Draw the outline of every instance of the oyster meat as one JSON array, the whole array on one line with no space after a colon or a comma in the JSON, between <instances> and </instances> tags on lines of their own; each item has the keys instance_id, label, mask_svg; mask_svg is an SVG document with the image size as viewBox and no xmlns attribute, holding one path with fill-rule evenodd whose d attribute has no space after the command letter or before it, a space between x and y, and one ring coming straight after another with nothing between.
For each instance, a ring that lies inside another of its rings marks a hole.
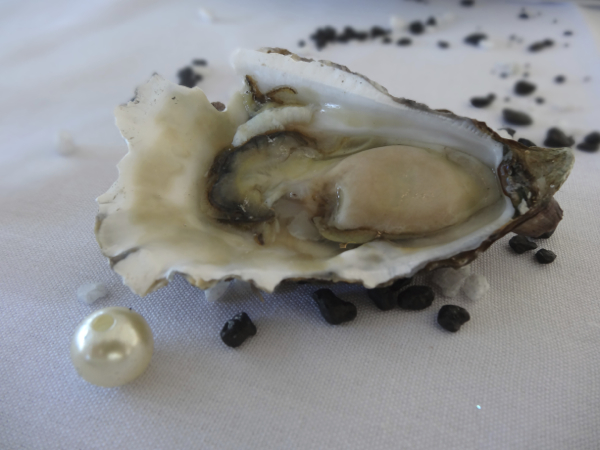
<instances>
[{"instance_id":1,"label":"oyster meat","mask_svg":"<svg viewBox=\"0 0 600 450\"><path fill-rule=\"evenodd\" d=\"M225 108L212 105L200 89L177 86L156 75L139 89L134 100L116 109L117 124L130 149L119 165L119 180L100 198L96 234L101 250L129 287L142 296L164 285L178 272L199 288L208 289L223 280L239 278L269 292L284 280L312 279L361 283L368 288L382 286L423 269L445 266L459 267L473 260L496 240L514 229L533 236L552 232L563 214L553 196L566 179L574 162L571 150L530 147L501 137L483 123L391 95L378 84L342 66L326 61L307 60L282 49L240 50L233 57L234 67L244 83Z\"/></svg>"}]
</instances>

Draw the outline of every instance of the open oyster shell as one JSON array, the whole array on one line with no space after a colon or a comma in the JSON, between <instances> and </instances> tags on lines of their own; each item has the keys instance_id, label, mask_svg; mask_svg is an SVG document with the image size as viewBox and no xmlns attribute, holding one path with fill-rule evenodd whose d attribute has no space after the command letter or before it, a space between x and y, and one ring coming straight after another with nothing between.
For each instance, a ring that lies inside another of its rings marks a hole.
<instances>
[{"instance_id":1,"label":"open oyster shell","mask_svg":"<svg viewBox=\"0 0 600 450\"><path fill-rule=\"evenodd\" d=\"M233 56L234 67L245 83L223 111L222 105L212 105L200 89L177 86L155 75L138 90L135 100L116 109L116 122L130 150L118 165L119 179L100 198L95 237L112 267L135 293L143 296L164 285L178 272L199 288L208 289L221 280L239 278L269 292L284 280L311 279L360 283L369 288L385 285L426 268L466 265L498 239L518 226L530 234L551 232L562 214L553 196L566 179L574 162L571 149L528 148L513 140L504 139L480 122L393 96L377 84L332 62L303 59L282 49L240 50ZM434 161L434 166L456 171L448 183L458 186L471 185L456 208L478 203L459 219L448 219L422 232L410 225L398 227L395 221L416 218L426 225L438 219L435 208L455 200L445 198L437 205L426 200L439 178L428 168L419 171L421 203L415 203L426 215L399 213L379 229L385 219L390 200L381 193L404 188L388 174L361 178L364 173L394 164L419 164L420 160ZM358 204L375 208L367 215L350 209ZM357 190L352 180L371 180ZM484 203L479 197L488 191L493 192ZM373 181L385 180L385 189ZM401 159L411 154L417 155L413 160ZM388 165L379 158L391 158Z\"/></svg>"}]
</instances>

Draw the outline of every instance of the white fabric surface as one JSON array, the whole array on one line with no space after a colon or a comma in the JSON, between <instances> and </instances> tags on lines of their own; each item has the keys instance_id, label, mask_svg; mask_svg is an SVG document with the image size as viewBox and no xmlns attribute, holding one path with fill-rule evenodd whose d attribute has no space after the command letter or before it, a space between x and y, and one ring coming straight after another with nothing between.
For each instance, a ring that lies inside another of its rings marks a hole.
<instances>
[{"instance_id":1,"label":"white fabric surface","mask_svg":"<svg viewBox=\"0 0 600 450\"><path fill-rule=\"evenodd\" d=\"M517 18L521 3L482 2L470 9L457 7L458 2L331 2L105 1L10 1L0 3L0 249L0 449L328 448L383 449L592 449L600 443L600 312L598 267L600 238L600 155L577 151L574 172L557 196L566 216L554 237L540 243L559 255L548 267L535 263L532 254L514 255L503 238L473 264L474 272L487 276L492 289L481 301L471 302L462 294L450 301L439 297L432 308L421 312L378 311L357 286L336 285L333 290L359 306L356 321L336 328L325 324L309 296L314 286L287 287L261 301L239 284L221 302L207 303L202 292L180 279L145 298L138 298L126 289L101 255L94 240L95 199L117 178L116 164L127 150L114 125L112 109L132 97L133 89L156 71L175 81L176 71L197 56L209 61L202 87L212 101L225 101L237 84L227 60L236 47L280 46L298 51L297 40L307 38L319 25L387 26L391 15L424 20L431 14L453 11L457 20L420 38L409 48L372 43L331 46L319 53L309 44L301 53L342 63L388 87L390 92L501 126L500 111L517 78L502 79L490 73L497 63L532 63L529 71L546 103L538 106L531 98L512 98L507 105L532 110L537 124L517 134L541 144L546 128L558 124L578 138L599 127L600 73L598 50L577 8L569 4L541 4L528 7L543 14L526 22ZM131 385L113 389L96 388L78 377L69 360L69 339L79 321L96 309L112 305L132 307L147 319L155 335L155 355L148 371ZM258 326L258 334L236 350L223 346L218 333L226 320L244 309ZM435 324L437 310L446 302L466 306L473 319L457 334L446 333ZM77 287L90 280L107 284L110 296L90 306L76 300ZM483 51L463 45L462 37L480 27L495 40L495 48ZM53 141L60 130L70 131L79 150L72 156L60 156ZM468 98L494 91L500 99L487 111L469 107ZM524 51L525 44L550 36L558 45L537 55ZM202 6L216 17L213 24L202 20L196 11ZM509 34L524 37L524 44L507 48ZM441 51L435 44L440 38L451 42L451 49ZM552 82L558 73L568 76L564 86ZM574 37L562 37L565 29L573 29Z\"/></svg>"}]
</instances>

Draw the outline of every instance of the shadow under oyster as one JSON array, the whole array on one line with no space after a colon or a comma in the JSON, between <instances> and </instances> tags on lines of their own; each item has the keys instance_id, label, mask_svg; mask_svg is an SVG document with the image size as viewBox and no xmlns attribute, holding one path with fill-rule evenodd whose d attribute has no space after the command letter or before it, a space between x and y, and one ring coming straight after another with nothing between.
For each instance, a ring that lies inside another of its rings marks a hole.
<instances>
[{"instance_id":1,"label":"shadow under oyster","mask_svg":"<svg viewBox=\"0 0 600 450\"><path fill-rule=\"evenodd\" d=\"M270 293L283 280L309 279L360 283L369 288L383 286L424 269L467 264L510 230L536 236L553 231L563 214L553 196L566 179L574 162L571 150L527 147L513 140L504 139L481 122L390 95L383 87L335 63L305 59L281 49L262 49L258 51L238 50L233 57L234 67L244 82L241 91L233 96L226 108L211 104L200 89L177 86L156 75L138 90L135 100L116 109L117 124L130 149L119 165L119 179L99 200L96 234L101 250L124 281L136 294L144 295L164 285L177 273L204 290L223 280L238 278Z\"/></svg>"}]
</instances>

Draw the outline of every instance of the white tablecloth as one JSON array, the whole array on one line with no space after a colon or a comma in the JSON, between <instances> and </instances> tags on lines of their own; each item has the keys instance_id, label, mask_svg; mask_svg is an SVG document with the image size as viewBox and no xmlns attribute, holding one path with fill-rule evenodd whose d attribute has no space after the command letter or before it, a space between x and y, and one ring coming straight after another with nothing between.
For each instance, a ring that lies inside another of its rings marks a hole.
<instances>
[{"instance_id":1,"label":"white tablecloth","mask_svg":"<svg viewBox=\"0 0 600 450\"><path fill-rule=\"evenodd\" d=\"M227 59L236 47L277 46L344 64L386 86L392 93L483 120L499 128L504 105L530 111L536 124L517 133L541 145L546 129L557 124L578 139L599 127L600 71L598 49L578 9L572 4L529 4L530 20L518 19L522 3L478 2L474 8L459 8L458 0L421 3L403 1L253 2L185 1L10 1L0 4L0 327L0 449L330 448L491 449L591 449L600 446L600 280L598 273L600 234L600 155L577 151L574 172L557 196L566 217L554 236L541 244L559 254L553 265L538 265L531 254L512 254L504 237L472 265L475 272L487 276L492 288L485 298L474 303L462 295L451 300L439 296L431 308L422 312L378 311L361 288L339 284L332 290L358 305L358 319L337 328L325 324L309 295L315 286L287 287L261 301L239 283L220 303L206 303L203 292L179 279L143 299L132 294L109 268L94 239L95 199L117 178L116 164L127 149L114 124L113 107L130 99L135 88L155 71L176 82L176 71L196 57L209 61L200 86L212 101L225 101L238 85ZM147 372L133 383L113 390L96 387L79 378L69 360L69 340L78 322L95 309L114 305L132 307L147 319L155 335L155 355ZM307 37L319 26L387 27L392 14L409 21L451 11L455 18L404 47L373 42L332 45L317 53ZM226 320L244 309L258 326L258 334L235 351L223 345L218 333ZM447 302L465 306L473 317L458 334L447 333L436 324L437 309ZM511 94L517 74L503 80L496 71L503 64L515 65L539 86L534 96L518 98ZM101 281L109 287L110 296L90 306L77 301L75 290L86 281ZM71 133L79 149L70 157L58 155L53 141L60 129ZM481 29L496 45L491 49L477 49L463 44L464 35ZM468 98L490 92L499 97L488 110L473 109ZM528 43L552 37L557 45L538 54L525 51ZM202 21L197 8L213 13L214 23ZM585 9L589 21L598 23L597 11ZM447 51L436 47L439 39L451 43ZM564 85L552 81L559 74L567 76ZM508 45L511 33L524 40ZM300 38L309 42L303 49L296 46ZM537 95L546 98L545 104L534 103Z\"/></svg>"}]
</instances>

